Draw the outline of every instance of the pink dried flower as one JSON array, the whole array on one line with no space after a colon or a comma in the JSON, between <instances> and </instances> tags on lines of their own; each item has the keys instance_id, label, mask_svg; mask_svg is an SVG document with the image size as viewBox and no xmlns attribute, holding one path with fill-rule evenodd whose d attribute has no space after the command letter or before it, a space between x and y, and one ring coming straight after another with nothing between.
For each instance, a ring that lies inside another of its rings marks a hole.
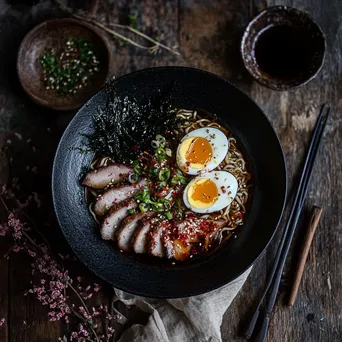
<instances>
[{"instance_id":1,"label":"pink dried flower","mask_svg":"<svg viewBox=\"0 0 342 342\"><path fill-rule=\"evenodd\" d=\"M94 284L94 291L97 292L101 289L101 286L99 284L95 283Z\"/></svg>"},{"instance_id":2,"label":"pink dried flower","mask_svg":"<svg viewBox=\"0 0 342 342\"><path fill-rule=\"evenodd\" d=\"M108 307L103 305L88 311L86 304L86 300L90 298L102 288L98 283L81 286L82 278L77 276L77 282L75 286L79 291L75 290L72 284L76 283L71 278L68 271L58 264L51 253L47 245L38 243L30 234L33 229L26 222L22 220L20 214L24 208L35 202L38 209L41 205L38 193L32 192L32 196L20 197L20 202L16 197L15 193L13 189L20 190L19 184L17 179L12 179L12 188L8 190L5 185L1 189L1 194L5 200L9 200L16 204L16 208L8 213L7 222L0 224L0 237L5 235L11 238L13 242L9 251L17 252L22 251L32 258L31 267L32 274L35 274L34 281L30 281L31 288L25 291L24 295L33 294L41 304L49 308L48 317L50 321L57 321L62 319L69 325L72 316L72 322L81 315L84 319L85 323L78 326L78 330L71 333L68 340L74 340L83 342L97 340L102 342L107 341L113 336L114 330L111 326L113 317L108 312ZM107 319L108 328L104 335L97 336L99 324L103 319ZM67 259L71 261L78 260L73 256L64 256L59 255L58 261ZM68 296L69 291L76 291L77 296ZM5 319L0 319L0 326L4 324ZM84 298L80 307L79 297ZM72 302L76 297L77 305ZM25 320L22 324L26 325Z\"/></svg>"},{"instance_id":3,"label":"pink dried flower","mask_svg":"<svg viewBox=\"0 0 342 342\"><path fill-rule=\"evenodd\" d=\"M24 223L22 223L19 219L15 217L14 213L11 212L8 217L7 223L8 227L12 228L12 231L14 239L21 239L24 228Z\"/></svg>"},{"instance_id":4,"label":"pink dried flower","mask_svg":"<svg viewBox=\"0 0 342 342\"><path fill-rule=\"evenodd\" d=\"M4 236L7 235L10 229L7 224L0 224L0 236Z\"/></svg>"},{"instance_id":5,"label":"pink dried flower","mask_svg":"<svg viewBox=\"0 0 342 342\"><path fill-rule=\"evenodd\" d=\"M19 251L23 250L23 247L16 245L14 245L12 249L14 253L15 252L19 252Z\"/></svg>"}]
</instances>

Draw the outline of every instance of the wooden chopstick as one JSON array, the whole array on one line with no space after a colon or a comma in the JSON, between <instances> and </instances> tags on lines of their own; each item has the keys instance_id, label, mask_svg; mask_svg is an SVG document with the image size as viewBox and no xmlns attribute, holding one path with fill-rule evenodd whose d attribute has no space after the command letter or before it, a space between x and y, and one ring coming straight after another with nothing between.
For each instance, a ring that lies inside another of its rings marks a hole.
<instances>
[{"instance_id":1,"label":"wooden chopstick","mask_svg":"<svg viewBox=\"0 0 342 342\"><path fill-rule=\"evenodd\" d=\"M301 281L303 273L307 258L313 238L318 224L323 210L324 209L314 206L311 216L311 218L308 224L306 233L304 239L303 246L299 257L299 261L296 270L292 288L288 301L288 306L292 306L296 299L298 291Z\"/></svg>"},{"instance_id":2,"label":"wooden chopstick","mask_svg":"<svg viewBox=\"0 0 342 342\"><path fill-rule=\"evenodd\" d=\"M268 291L275 280L270 298L267 304L266 312L262 318L261 328L257 338L260 340L264 340L267 332L269 319L268 315L272 311L275 301L280 281L281 274L290 245L296 226L303 204L308 185L311 175L315 159L324 129L330 112L330 107L325 112L326 106L324 103L317 119L301 174L294 200L292 204L288 221L283 233L281 241L276 254L274 262L263 293L255 311L248 325L244 335L246 338L250 338L252 335L260 313L260 309Z\"/></svg>"}]
</instances>

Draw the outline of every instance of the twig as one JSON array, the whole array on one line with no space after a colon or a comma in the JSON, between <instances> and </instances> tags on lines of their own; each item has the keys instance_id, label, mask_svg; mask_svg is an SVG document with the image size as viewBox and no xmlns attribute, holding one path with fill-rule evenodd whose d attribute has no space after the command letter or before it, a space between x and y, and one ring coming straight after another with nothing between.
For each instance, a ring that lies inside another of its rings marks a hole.
<instances>
[{"instance_id":1,"label":"twig","mask_svg":"<svg viewBox=\"0 0 342 342\"><path fill-rule=\"evenodd\" d=\"M130 26L126 25L117 24L113 23L110 23L111 26L120 28L128 30L134 33L155 44L155 46L160 47L173 53L177 55L179 55L181 54L176 51L161 43L145 34L137 30Z\"/></svg>"},{"instance_id":2,"label":"twig","mask_svg":"<svg viewBox=\"0 0 342 342\"><path fill-rule=\"evenodd\" d=\"M3 195L0 195L0 199L5 209L8 213L10 212L2 196Z\"/></svg>"},{"instance_id":3,"label":"twig","mask_svg":"<svg viewBox=\"0 0 342 342\"><path fill-rule=\"evenodd\" d=\"M85 309L90 316L90 313L87 307L87 306L82 298L78 292L69 281L68 284L68 285L78 297L80 300L82 304L85 308Z\"/></svg>"},{"instance_id":4,"label":"twig","mask_svg":"<svg viewBox=\"0 0 342 342\"><path fill-rule=\"evenodd\" d=\"M23 230L23 234L28 241L35 247L40 250L41 250L41 249L29 235L24 231Z\"/></svg>"},{"instance_id":5,"label":"twig","mask_svg":"<svg viewBox=\"0 0 342 342\"><path fill-rule=\"evenodd\" d=\"M76 295L79 299L86 311L89 316L91 316L91 315L86 304L79 293L78 292L69 281L67 284ZM89 324L91 329L93 332L95 336L97 341L99 341L99 338L95 331L91 325L92 324ZM82 317L81 315L78 316ZM74 310L73 311L76 313Z\"/></svg>"},{"instance_id":6,"label":"twig","mask_svg":"<svg viewBox=\"0 0 342 342\"><path fill-rule=\"evenodd\" d=\"M87 313L90 317L91 315L86 304L79 293L78 292L69 281L67 284L76 295L79 299L81 302L83 306L87 312ZM90 323L89 325L92 331L93 332L97 342L98 340L99 342L99 338L92 326ZM84 319L81 315L78 315L79 319L80 317ZM78 314L75 310L71 309L73 310L76 315L76 313ZM86 322L85 319L84 321Z\"/></svg>"},{"instance_id":7,"label":"twig","mask_svg":"<svg viewBox=\"0 0 342 342\"><path fill-rule=\"evenodd\" d=\"M86 320L85 318L72 308L71 309L74 315L84 322L84 323L88 325L92 331L95 337L98 342L100 341L98 336L91 323Z\"/></svg>"},{"instance_id":8,"label":"twig","mask_svg":"<svg viewBox=\"0 0 342 342\"><path fill-rule=\"evenodd\" d=\"M142 45L123 35L107 27L94 19L90 19L84 16L74 13L71 8L66 5L60 0L54 0L59 5L61 9L67 12L77 19L83 20L92 24L98 27L111 34L115 37L120 39L132 45L142 49L147 50L153 53L159 48L162 48L176 55L180 55L180 53L165 45L152 38L145 34L127 25L111 24L111 25L116 27L125 29L153 43L154 45L150 47Z\"/></svg>"}]
</instances>

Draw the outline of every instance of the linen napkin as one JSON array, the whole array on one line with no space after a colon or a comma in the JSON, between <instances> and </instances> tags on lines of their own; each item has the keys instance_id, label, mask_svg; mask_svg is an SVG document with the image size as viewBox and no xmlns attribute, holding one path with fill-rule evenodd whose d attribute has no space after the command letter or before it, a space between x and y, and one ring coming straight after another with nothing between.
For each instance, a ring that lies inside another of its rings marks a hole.
<instances>
[{"instance_id":1,"label":"linen napkin","mask_svg":"<svg viewBox=\"0 0 342 342\"><path fill-rule=\"evenodd\" d=\"M220 328L224 314L241 288L250 272L250 268L235 280L228 284L220 288L204 294L196 296L178 299L155 299L142 297L130 294L114 288L114 290L119 300L128 305L135 305L140 309L150 314L148 321L146 325L137 324L126 330L122 335L119 342L222 342Z\"/></svg>"}]
</instances>

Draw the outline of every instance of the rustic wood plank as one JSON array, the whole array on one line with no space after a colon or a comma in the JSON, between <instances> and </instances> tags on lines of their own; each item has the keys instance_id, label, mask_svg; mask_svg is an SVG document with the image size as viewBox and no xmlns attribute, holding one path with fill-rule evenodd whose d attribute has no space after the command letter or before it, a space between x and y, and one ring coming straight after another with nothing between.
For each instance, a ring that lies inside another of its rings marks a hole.
<instances>
[{"instance_id":1,"label":"rustic wood plank","mask_svg":"<svg viewBox=\"0 0 342 342\"><path fill-rule=\"evenodd\" d=\"M0 328L0 342L7 342L8 340L9 325L8 314L9 309L10 301L8 294L9 290L9 259L4 257L8 250L7 240L3 240L0 244L0 320L5 319L4 324ZM8 183L9 176L10 172L8 159L4 151L0 151L0 187ZM7 213L4 207L0 203L0 222L2 223L7 217ZM2 131L0 134L0 146L4 145L7 139L7 135Z\"/></svg>"},{"instance_id":2,"label":"rustic wood plank","mask_svg":"<svg viewBox=\"0 0 342 342\"><path fill-rule=\"evenodd\" d=\"M202 0L190 1L182 0L180 3L180 44L183 60L186 65L206 70L217 74L227 78L244 89L247 89L252 81L244 67L239 52L239 45L243 32L244 28L247 24L249 19L249 1L212 1Z\"/></svg>"},{"instance_id":3,"label":"rustic wood plank","mask_svg":"<svg viewBox=\"0 0 342 342\"><path fill-rule=\"evenodd\" d=\"M117 76L145 67L177 64L202 68L226 77L245 90L262 106L278 132L284 149L288 165L290 186L298 169L320 102L329 101L334 107L334 114L328 126L319 158L317 162L307 205L317 204L324 207L324 213L314 241L295 306L289 310L282 303L291 279L291 266L295 261L302 232L298 232L284 275L280 296L272 318L268 341L319 341L328 342L340 341L342 337L342 326L341 313L342 291L341 286L342 272L339 254L342 246L341 235L342 231L340 202L341 184L341 130L341 120L339 114L342 108L340 97L342 86L342 43L341 39L342 21L337 14L342 12L342 4L336 0L330 0L322 3L318 0L306 0L299 3L292 1L281 1L281 3L297 7L306 11L321 25L327 36L328 52L325 66L317 79L301 89L278 93L257 85L243 68L238 51L240 37L251 16L265 7L265 1L253 0L236 1L180 0L178 9L178 1L146 0L142 2L121 0L116 2L99 1L98 17L107 21L126 24L128 14L136 14L139 27L150 35L161 35L162 40L170 46L178 45L182 56L178 57L162 52L153 58L145 51L113 41L114 65L113 73ZM16 156L31 167L38 163L38 169L49 169L55 147L61 133L71 117L73 113L57 116L33 104L21 90L15 78L15 57L18 46L25 33L37 23L46 18L64 15L45 1L32 7L23 5L5 6L0 16L2 69L0 67L0 130L10 129L22 133L25 137L42 135L38 140L39 158L30 150L17 149ZM0 282L0 315L7 315L6 307L10 297L10 327L0 327L0 340L7 341L9 336L3 335L2 331L9 331L11 341L52 341L62 334L64 328L46 321L46 310L32 298L23 298L23 291L28 287L30 278L27 262L18 255L11 260L10 283ZM264 284L266 266L270 266L275 250L275 242L280 238L280 230L268 251L258 261L242 290L224 317L221 328L224 341L244 341L238 335L241 326L252 310ZM49 188L49 173L41 173L40 189ZM63 239L57 229L49 234L50 238L63 244ZM108 303L110 294L105 293L93 303ZM0 272L7 274L8 267L7 262L1 261ZM267 1L267 5L281 4L279 1ZM30 178L27 178L25 187L30 188ZM23 319L29 324L23 331ZM81 270L82 275L89 276L89 272ZM45 132L48 127L52 129L52 133ZM44 141L44 148L39 142Z\"/></svg>"},{"instance_id":4,"label":"rustic wood plank","mask_svg":"<svg viewBox=\"0 0 342 342\"><path fill-rule=\"evenodd\" d=\"M154 38L158 37L162 43L172 48L178 46L178 8L176 0L163 1L161 0L146 0L142 2L137 0L131 1L123 0L112 2L101 1L97 14L97 19L105 21L108 25L113 24L120 24L125 25L130 24L129 19L129 15L135 16L137 27L140 31L149 35ZM135 47L114 39L112 39L111 43L113 50L113 66L112 71L113 75L117 77L136 70L156 66L160 66L178 64L181 58L164 50L159 50L156 55L151 55L148 51ZM140 39L135 35L119 30L119 32L123 32L131 38L141 44L151 46L145 39Z\"/></svg>"},{"instance_id":5,"label":"rustic wood plank","mask_svg":"<svg viewBox=\"0 0 342 342\"><path fill-rule=\"evenodd\" d=\"M275 127L285 151L291 188L295 174L299 167L318 111L318 106L327 100L334 108L334 113L329 122L321 150L315 168L310 190L306 204L306 209L315 204L324 206L324 216L317 231L300 289L299 295L293 308L286 308L283 303L289 289L294 265L303 236L303 219L295 239L285 271L279 298L272 318L268 341L340 341L342 337L341 316L341 307L337 304L342 302L340 254L342 225L341 220L341 210L339 206L342 184L340 175L341 171L341 121L340 117L341 103L338 94L341 90L341 62L342 50L341 41L336 38L342 27L340 18L336 18L333 13L338 13L342 10L341 4L336 1L321 2L313 0L308 0L299 4L292 1L269 1L267 5L284 4L294 6L307 12L321 25L327 37L328 51L325 65L318 78L303 88L292 91L279 93L268 90L254 83L249 91L252 96L264 109ZM236 322L235 315L242 315L241 309L238 305L241 297L245 298L245 291L250 291L247 283L245 288L228 311L222 326L225 327ZM271 260L277 237L266 253L266 259ZM223 336L226 341L240 341L231 337L232 328ZM258 272L252 272L251 278L259 277ZM260 260L256 266L260 266Z\"/></svg>"}]
</instances>

